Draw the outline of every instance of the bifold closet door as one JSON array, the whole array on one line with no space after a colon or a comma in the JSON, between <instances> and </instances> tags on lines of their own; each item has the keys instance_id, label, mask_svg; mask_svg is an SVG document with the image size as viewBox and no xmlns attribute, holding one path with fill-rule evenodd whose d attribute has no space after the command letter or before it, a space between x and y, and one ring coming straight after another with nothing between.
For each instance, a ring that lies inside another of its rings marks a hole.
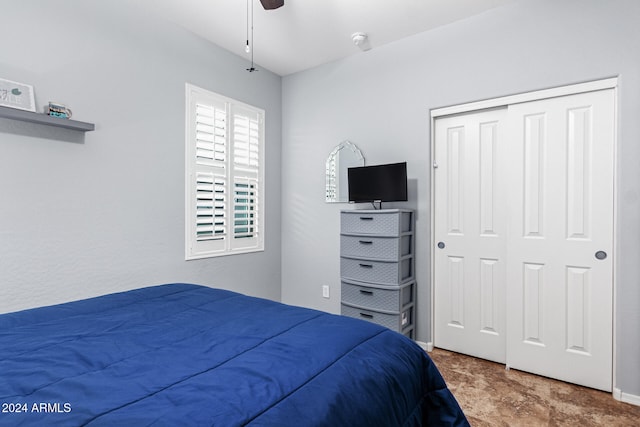
<instances>
[{"instance_id":1,"label":"bifold closet door","mask_svg":"<svg viewBox=\"0 0 640 427\"><path fill-rule=\"evenodd\" d=\"M507 280L507 364L514 368L607 391L612 390L613 226L615 112L613 89L590 92L509 106L510 139L508 157L514 160L508 163L508 213L509 218Z\"/></svg>"},{"instance_id":2,"label":"bifold closet door","mask_svg":"<svg viewBox=\"0 0 640 427\"><path fill-rule=\"evenodd\" d=\"M504 142L506 108L441 118L435 121L435 155L434 162L435 228L436 246L433 250L435 263L434 306L435 345L439 347L505 364L505 293L506 205L503 161L498 158L503 151L499 148Z\"/></svg>"},{"instance_id":3,"label":"bifold closet door","mask_svg":"<svg viewBox=\"0 0 640 427\"><path fill-rule=\"evenodd\" d=\"M504 363L513 368L608 391L612 389L613 236L615 111L613 89L608 89L514 104L501 109L474 112L437 118L434 125L434 274L434 346Z\"/></svg>"}]
</instances>

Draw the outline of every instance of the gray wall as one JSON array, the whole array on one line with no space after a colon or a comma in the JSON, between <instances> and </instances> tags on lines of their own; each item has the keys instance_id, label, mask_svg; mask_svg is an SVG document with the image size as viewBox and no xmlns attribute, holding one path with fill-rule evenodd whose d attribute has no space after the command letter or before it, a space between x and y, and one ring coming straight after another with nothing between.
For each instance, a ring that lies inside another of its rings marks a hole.
<instances>
[{"instance_id":1,"label":"gray wall","mask_svg":"<svg viewBox=\"0 0 640 427\"><path fill-rule=\"evenodd\" d=\"M619 122L616 275L616 387L627 393L640 396L640 262L640 234L639 207L640 185L640 55L640 2L633 0L523 0L462 21L283 79L283 130L282 293L284 302L339 312L339 210L350 206L324 203L324 162L331 149L342 140L349 139L359 146L368 164L407 161L410 181L410 202L391 206L417 208L417 271L419 308L417 338L422 341L430 340L430 147L429 109L619 75ZM322 299L321 285L331 285L331 300Z\"/></svg>"},{"instance_id":2,"label":"gray wall","mask_svg":"<svg viewBox=\"0 0 640 427\"><path fill-rule=\"evenodd\" d=\"M0 313L155 284L182 281L209 285L280 300L280 241L281 77L264 70L251 74L244 70L249 65L241 58L204 41L167 22L163 22L138 9L137 2L120 0L101 2L31 0L10 2L2 7L0 77L34 85L39 112L50 99L70 105L76 119L96 123L96 131L84 134L0 119ZM184 262L184 195L185 81L259 107L266 110L266 248L265 252Z\"/></svg>"}]
</instances>

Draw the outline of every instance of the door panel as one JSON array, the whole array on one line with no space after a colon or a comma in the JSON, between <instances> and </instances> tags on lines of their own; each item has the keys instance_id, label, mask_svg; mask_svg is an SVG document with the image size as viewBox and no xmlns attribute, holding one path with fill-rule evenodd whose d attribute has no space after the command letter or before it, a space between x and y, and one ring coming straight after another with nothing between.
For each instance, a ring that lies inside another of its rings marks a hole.
<instances>
[{"instance_id":1,"label":"door panel","mask_svg":"<svg viewBox=\"0 0 640 427\"><path fill-rule=\"evenodd\" d=\"M502 122L506 113L506 108L467 115L449 117L437 120L435 130L436 134L435 161L438 166L434 176L436 205L435 220L436 228L435 232L436 242L442 242L444 248L435 247L435 343L439 347L505 363L505 296L504 281L505 277L504 252L506 244L505 225L504 193L497 156L502 137Z\"/></svg>"},{"instance_id":2,"label":"door panel","mask_svg":"<svg viewBox=\"0 0 640 427\"><path fill-rule=\"evenodd\" d=\"M509 163L509 220L507 284L507 364L511 367L603 390L611 390L612 362L612 257L600 260L594 256L597 251L613 252L613 207L614 125L613 90L605 90L509 106L510 139L508 157L514 160Z\"/></svg>"}]
</instances>

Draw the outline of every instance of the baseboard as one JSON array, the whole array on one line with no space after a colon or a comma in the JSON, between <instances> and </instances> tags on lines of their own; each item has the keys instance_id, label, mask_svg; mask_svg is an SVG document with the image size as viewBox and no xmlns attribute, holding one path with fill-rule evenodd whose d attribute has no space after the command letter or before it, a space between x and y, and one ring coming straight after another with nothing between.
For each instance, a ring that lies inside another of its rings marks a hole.
<instances>
[{"instance_id":1,"label":"baseboard","mask_svg":"<svg viewBox=\"0 0 640 427\"><path fill-rule=\"evenodd\" d=\"M421 348L427 352L431 352L432 351L434 347L432 342L424 343L426 342L416 341L415 341Z\"/></svg>"},{"instance_id":2,"label":"baseboard","mask_svg":"<svg viewBox=\"0 0 640 427\"><path fill-rule=\"evenodd\" d=\"M612 393L614 398L615 399L622 402L628 403L633 405L640 406L640 396L628 394L621 391L620 389L614 388Z\"/></svg>"}]
</instances>

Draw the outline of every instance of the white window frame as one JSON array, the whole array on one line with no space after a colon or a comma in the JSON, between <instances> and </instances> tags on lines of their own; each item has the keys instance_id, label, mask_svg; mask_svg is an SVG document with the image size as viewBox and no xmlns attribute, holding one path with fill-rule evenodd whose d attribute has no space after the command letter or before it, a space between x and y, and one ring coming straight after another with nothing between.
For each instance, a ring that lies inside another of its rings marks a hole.
<instances>
[{"instance_id":1,"label":"white window frame","mask_svg":"<svg viewBox=\"0 0 640 427\"><path fill-rule=\"evenodd\" d=\"M264 226L265 222L264 195L264 110L187 83L186 87L185 154L185 259L189 260L253 252L264 251Z\"/></svg>"}]
</instances>

